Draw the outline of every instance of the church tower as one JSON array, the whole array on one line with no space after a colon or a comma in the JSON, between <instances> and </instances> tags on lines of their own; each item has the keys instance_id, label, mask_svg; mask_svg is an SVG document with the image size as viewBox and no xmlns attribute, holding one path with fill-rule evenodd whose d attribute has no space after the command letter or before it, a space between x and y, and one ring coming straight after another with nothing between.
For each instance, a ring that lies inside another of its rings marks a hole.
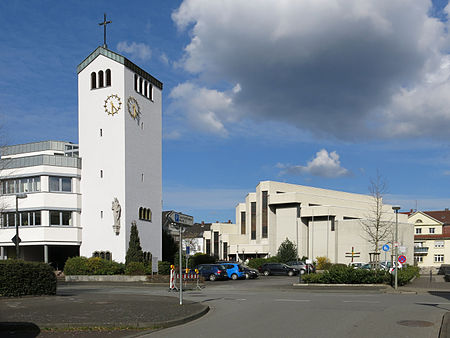
<instances>
[{"instance_id":1,"label":"church tower","mask_svg":"<svg viewBox=\"0 0 450 338\"><path fill-rule=\"evenodd\" d=\"M142 248L161 259L162 255L161 239L162 169L162 83L141 68L124 57L108 49L105 44L94 51L77 67L78 83L79 154L82 159L81 184L81 214L82 242L79 255L90 257L94 255L104 256L120 262L124 262L129 240L131 224L136 222Z\"/></svg>"}]
</instances>

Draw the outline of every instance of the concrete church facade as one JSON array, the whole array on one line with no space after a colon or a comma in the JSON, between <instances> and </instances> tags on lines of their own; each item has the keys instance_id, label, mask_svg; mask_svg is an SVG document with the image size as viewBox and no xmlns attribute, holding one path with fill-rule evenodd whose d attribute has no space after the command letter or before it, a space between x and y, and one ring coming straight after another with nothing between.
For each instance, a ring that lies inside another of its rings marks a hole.
<instances>
[{"instance_id":1,"label":"concrete church facade","mask_svg":"<svg viewBox=\"0 0 450 338\"><path fill-rule=\"evenodd\" d=\"M373 209L374 199L370 196L271 181L263 181L258 184L256 191L248 194L244 203L239 203L236 207L236 223L212 223L209 231L204 231L205 250L223 259L235 259L242 260L247 258L275 256L282 242L287 238L298 246L299 257L305 256L311 259L318 257L328 257L332 263L350 263L352 252L354 261L368 261L373 250L362 227L362 222L367 222ZM406 215L398 214L399 230L399 245L412 265L414 256L414 237L413 228L409 223ZM395 222L395 214L390 205L383 204L383 222L388 222L394 230ZM380 260L390 260L391 251L385 253L381 251ZM388 244L392 248L391 237L380 244Z\"/></svg>"},{"instance_id":2,"label":"concrete church facade","mask_svg":"<svg viewBox=\"0 0 450 338\"><path fill-rule=\"evenodd\" d=\"M124 263L132 222L137 225L143 250L151 252L153 256L161 257L162 158L162 83L126 58L108 49L103 45L92 52L78 67L78 92L79 146L65 142L47 141L1 148L2 178L2 225L0 229L0 259L15 257L15 249L11 239L15 233L15 201L17 193L27 193L27 198L18 200L19 216L20 257L29 260L52 262L80 254L89 257L96 255ZM56 191L56 180L62 186ZM58 224L57 211L60 219Z\"/></svg>"}]
</instances>

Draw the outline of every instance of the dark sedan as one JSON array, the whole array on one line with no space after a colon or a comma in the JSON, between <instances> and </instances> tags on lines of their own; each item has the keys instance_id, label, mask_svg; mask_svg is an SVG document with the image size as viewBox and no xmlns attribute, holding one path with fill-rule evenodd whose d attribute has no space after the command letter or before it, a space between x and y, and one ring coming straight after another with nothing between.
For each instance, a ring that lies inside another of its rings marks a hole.
<instances>
[{"instance_id":1,"label":"dark sedan","mask_svg":"<svg viewBox=\"0 0 450 338\"><path fill-rule=\"evenodd\" d=\"M282 263L266 263L264 264L257 269L266 276L271 275L286 275L291 276L298 275L299 271L298 269L294 268Z\"/></svg>"}]
</instances>

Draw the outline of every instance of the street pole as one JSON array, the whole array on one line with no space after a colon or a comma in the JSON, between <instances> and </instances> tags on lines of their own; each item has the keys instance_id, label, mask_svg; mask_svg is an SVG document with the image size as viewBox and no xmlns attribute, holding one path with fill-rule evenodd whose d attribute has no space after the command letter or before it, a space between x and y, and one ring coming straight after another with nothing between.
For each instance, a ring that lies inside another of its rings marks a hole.
<instances>
[{"instance_id":1,"label":"street pole","mask_svg":"<svg viewBox=\"0 0 450 338\"><path fill-rule=\"evenodd\" d=\"M393 206L392 208L395 212L396 216L395 233L394 255L394 260L393 265L394 269L395 277L394 289L397 290L398 286L398 263L397 265L398 259L398 211L400 208L400 206Z\"/></svg>"},{"instance_id":2,"label":"street pole","mask_svg":"<svg viewBox=\"0 0 450 338\"><path fill-rule=\"evenodd\" d=\"M179 272L180 276L179 281L179 304L181 305L183 304L182 289L182 227L183 226L179 225Z\"/></svg>"}]
</instances>

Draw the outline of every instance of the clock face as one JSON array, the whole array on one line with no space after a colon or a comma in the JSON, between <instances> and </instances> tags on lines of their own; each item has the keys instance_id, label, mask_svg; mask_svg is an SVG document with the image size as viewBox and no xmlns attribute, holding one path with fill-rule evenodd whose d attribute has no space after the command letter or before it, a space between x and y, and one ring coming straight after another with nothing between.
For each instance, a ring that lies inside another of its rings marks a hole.
<instances>
[{"instance_id":1,"label":"clock face","mask_svg":"<svg viewBox=\"0 0 450 338\"><path fill-rule=\"evenodd\" d=\"M111 94L113 95L109 95L104 102L105 104L104 103L105 112L109 115L113 115L118 113L121 108L122 103L120 97L116 94Z\"/></svg>"},{"instance_id":2,"label":"clock face","mask_svg":"<svg viewBox=\"0 0 450 338\"><path fill-rule=\"evenodd\" d=\"M135 98L130 96L127 101L127 109L131 117L139 122L140 117L141 113L139 105L136 99Z\"/></svg>"}]
</instances>

